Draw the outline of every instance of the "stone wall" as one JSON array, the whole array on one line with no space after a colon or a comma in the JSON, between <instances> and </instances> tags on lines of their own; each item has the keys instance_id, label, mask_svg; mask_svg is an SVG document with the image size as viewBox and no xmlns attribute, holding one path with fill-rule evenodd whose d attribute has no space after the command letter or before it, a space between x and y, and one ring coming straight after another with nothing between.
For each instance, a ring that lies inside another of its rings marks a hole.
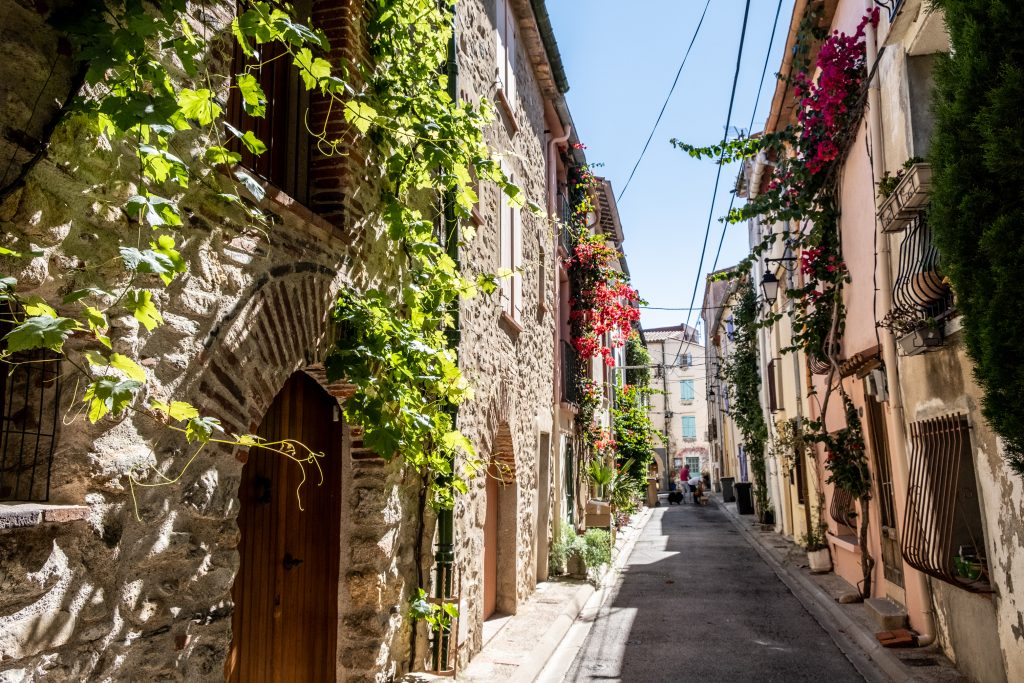
<instances>
[{"instance_id":1,"label":"stone wall","mask_svg":"<svg viewBox=\"0 0 1024 683\"><path fill-rule=\"evenodd\" d=\"M231 636L231 589L238 564L237 493L245 453L212 444L192 460L192 449L144 416L130 415L89 425L71 385L64 392L66 412L54 458L51 502L88 506L82 520L0 528L0 681L47 680L221 680ZM153 290L166 324L147 336L129 314L110 320L114 350L136 357L153 372L147 397L186 399L221 420L228 433L249 433L256 429L281 386L294 371L306 371L327 386L319 364L329 334L328 313L338 289L373 283L392 266L372 248L372 228L356 219L371 210L373 193L358 154L322 161L312 199L319 216L271 190L263 205L275 219L269 230L255 229L196 192L185 200L189 224L181 250L192 270L166 290ZM339 680L385 680L409 665L408 600L420 580L415 554L429 544L432 517L420 515L419 478L362 450L357 431L346 441L340 488L343 500L338 651ZM47 156L0 206L5 247L41 252L27 261L3 261L3 271L19 278L19 291L52 299L74 288L94 283L90 272L75 268L114 255L121 241L135 242L135 228L126 226L118 206L135 190L120 150L100 147L74 125L59 129ZM44 54L0 64L0 81L10 83L15 71L36 70L18 77L38 86L46 81ZM206 5L196 21L209 34L226 36L235 3ZM177 482L167 487L129 490L126 471L152 465ZM362 49L345 30L353 24L341 18L349 3L340 3L334 15L322 17L335 45L351 51ZM45 51L55 41L41 38L23 49ZM226 69L225 55L214 52L209 58ZM333 395L343 399L346 387L326 386Z\"/></svg>"},{"instance_id":2,"label":"stone wall","mask_svg":"<svg viewBox=\"0 0 1024 683\"><path fill-rule=\"evenodd\" d=\"M537 457L541 432L551 433L554 311L553 284L544 282L544 302L540 301L541 272L553 273L552 236L548 222L522 209L524 303L520 330L503 319L498 295L482 296L464 302L461 312L462 344L461 365L475 388L475 397L459 410L459 427L471 438L481 458L515 465L499 486L499 557L507 560L498 576L498 611L512 613L534 588L536 523ZM487 133L488 144L502 157L529 199L545 206L545 132L543 98L521 45L517 63L517 99L510 103L518 133L499 116ZM465 661L482 646L483 582L483 528L486 515L486 481L481 475L472 482L470 494L460 499L455 510L456 559L461 578L460 660ZM468 97L496 102L497 45L494 26L495 0L467 0L458 4L457 27L460 55L460 90ZM475 239L462 249L463 266L471 272L494 272L499 266L498 188L482 183L478 212L482 220Z\"/></svg>"}]
</instances>

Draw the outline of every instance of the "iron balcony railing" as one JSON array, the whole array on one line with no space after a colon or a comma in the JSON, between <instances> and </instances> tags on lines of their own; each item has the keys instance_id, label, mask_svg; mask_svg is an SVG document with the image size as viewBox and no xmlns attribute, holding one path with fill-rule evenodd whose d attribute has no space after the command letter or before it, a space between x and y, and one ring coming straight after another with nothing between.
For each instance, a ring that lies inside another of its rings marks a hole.
<instances>
[{"instance_id":1,"label":"iron balcony railing","mask_svg":"<svg viewBox=\"0 0 1024 683\"><path fill-rule=\"evenodd\" d=\"M580 392L579 379L580 361L578 353L571 343L562 340L561 355L561 401L575 405L579 403Z\"/></svg>"},{"instance_id":2,"label":"iron balcony railing","mask_svg":"<svg viewBox=\"0 0 1024 683\"><path fill-rule=\"evenodd\" d=\"M898 272L893 285L893 309L904 316L921 320L942 318L952 310L953 296L940 271L940 255L933 242L931 229L922 213L917 215L906 232L900 246Z\"/></svg>"},{"instance_id":3,"label":"iron balcony railing","mask_svg":"<svg viewBox=\"0 0 1024 683\"><path fill-rule=\"evenodd\" d=\"M888 11L888 17L891 22L898 13L904 4L904 0L876 0L876 4Z\"/></svg>"}]
</instances>

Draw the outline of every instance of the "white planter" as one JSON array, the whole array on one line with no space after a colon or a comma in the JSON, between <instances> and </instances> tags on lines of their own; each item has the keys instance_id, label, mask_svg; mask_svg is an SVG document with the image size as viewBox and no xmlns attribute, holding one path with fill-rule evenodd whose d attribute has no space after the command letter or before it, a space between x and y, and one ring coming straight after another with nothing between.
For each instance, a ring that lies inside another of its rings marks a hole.
<instances>
[{"instance_id":1,"label":"white planter","mask_svg":"<svg viewBox=\"0 0 1024 683\"><path fill-rule=\"evenodd\" d=\"M811 572L817 574L830 572L832 569L832 564L830 552L828 548L825 548L807 552L808 564Z\"/></svg>"}]
</instances>

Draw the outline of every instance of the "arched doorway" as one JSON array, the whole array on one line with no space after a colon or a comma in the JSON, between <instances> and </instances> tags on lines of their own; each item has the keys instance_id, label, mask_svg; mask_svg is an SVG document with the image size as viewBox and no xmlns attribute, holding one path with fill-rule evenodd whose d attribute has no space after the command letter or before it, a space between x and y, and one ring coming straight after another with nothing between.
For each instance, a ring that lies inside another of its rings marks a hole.
<instances>
[{"instance_id":1,"label":"arched doorway","mask_svg":"<svg viewBox=\"0 0 1024 683\"><path fill-rule=\"evenodd\" d=\"M337 655L339 547L341 503L341 465L342 423L338 403L313 379L301 372L291 376L266 413L256 434L271 442L290 437L325 455L319 462L325 482L318 487L319 475L314 465L306 465L307 481L301 486L303 470L288 458L264 449L253 448L243 469L239 492L240 565L232 591L235 607L232 620L233 638L225 673L229 681L241 683L272 681L335 681Z\"/></svg>"},{"instance_id":2,"label":"arched doorway","mask_svg":"<svg viewBox=\"0 0 1024 683\"><path fill-rule=\"evenodd\" d=\"M517 557L518 521L518 491L515 456L511 432L508 423L503 423L498 430L494 441L484 489L485 501L485 518L483 540L483 616L484 620L496 614L508 615L515 614L517 609L517 580L519 564Z\"/></svg>"}]
</instances>

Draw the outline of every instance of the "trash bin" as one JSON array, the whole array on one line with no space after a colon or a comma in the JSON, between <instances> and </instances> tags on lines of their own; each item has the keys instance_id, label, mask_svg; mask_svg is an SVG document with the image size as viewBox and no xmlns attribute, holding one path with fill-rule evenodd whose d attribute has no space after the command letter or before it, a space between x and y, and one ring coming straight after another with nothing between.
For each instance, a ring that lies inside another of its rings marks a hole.
<instances>
[{"instance_id":1,"label":"trash bin","mask_svg":"<svg viewBox=\"0 0 1024 683\"><path fill-rule=\"evenodd\" d=\"M737 513L744 515L751 515L755 512L754 508L752 490L752 484L748 482L738 482L733 485L737 502Z\"/></svg>"},{"instance_id":2,"label":"trash bin","mask_svg":"<svg viewBox=\"0 0 1024 683\"><path fill-rule=\"evenodd\" d=\"M730 477L724 477L720 479L723 498L723 502L731 502L735 501L735 498L733 486L736 478Z\"/></svg>"}]
</instances>

